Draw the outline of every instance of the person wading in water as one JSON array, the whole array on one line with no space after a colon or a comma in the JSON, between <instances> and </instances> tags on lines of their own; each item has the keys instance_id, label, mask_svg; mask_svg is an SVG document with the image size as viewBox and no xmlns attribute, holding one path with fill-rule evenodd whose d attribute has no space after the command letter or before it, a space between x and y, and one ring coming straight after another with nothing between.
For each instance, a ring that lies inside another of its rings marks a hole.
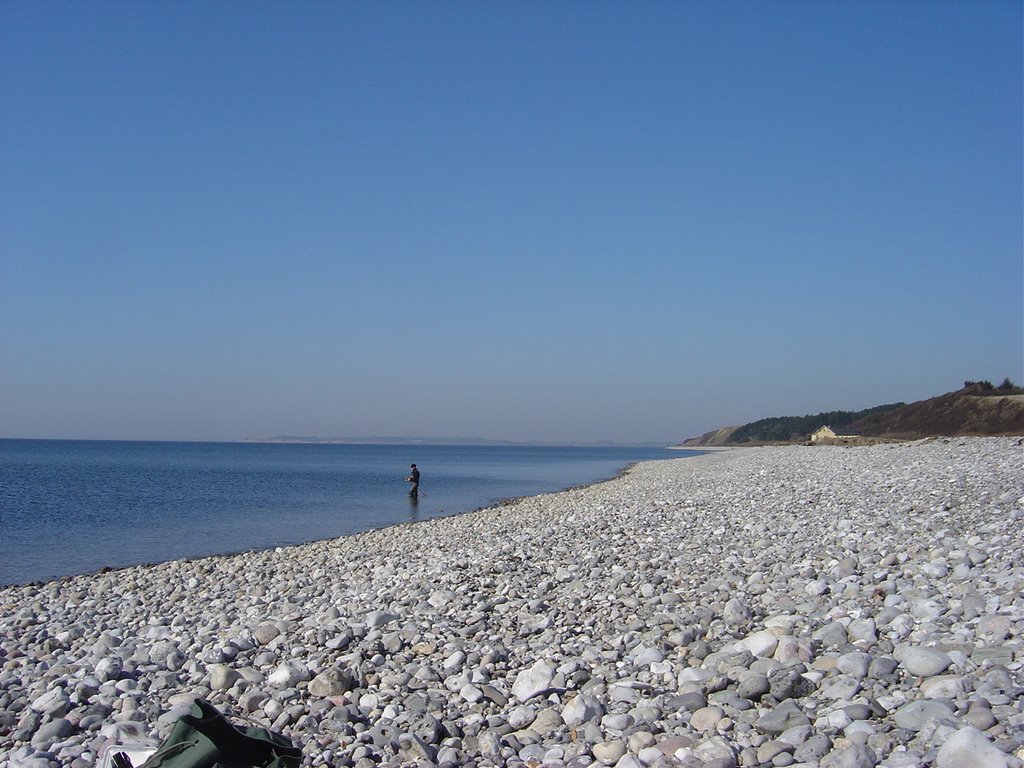
<instances>
[{"instance_id":1,"label":"person wading in water","mask_svg":"<svg viewBox=\"0 0 1024 768\"><path fill-rule=\"evenodd\" d=\"M418 491L420 479L420 472L415 463L410 465L411 470L411 474L405 479L412 484L409 495L414 497L418 496Z\"/></svg>"}]
</instances>

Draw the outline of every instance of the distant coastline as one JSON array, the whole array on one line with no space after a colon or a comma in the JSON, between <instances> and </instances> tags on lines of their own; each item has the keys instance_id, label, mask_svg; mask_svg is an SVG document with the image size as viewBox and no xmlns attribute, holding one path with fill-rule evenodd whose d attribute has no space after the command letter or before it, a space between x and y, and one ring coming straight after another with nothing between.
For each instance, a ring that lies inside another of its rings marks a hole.
<instances>
[{"instance_id":1,"label":"distant coastline","mask_svg":"<svg viewBox=\"0 0 1024 768\"><path fill-rule=\"evenodd\" d=\"M607 441L575 442L531 441L520 441L493 439L478 437L425 437L403 436L361 436L339 437L304 436L281 435L263 438L246 438L241 442L252 443L379 445L497 446L579 447L667 447L665 442L623 442Z\"/></svg>"}]
</instances>

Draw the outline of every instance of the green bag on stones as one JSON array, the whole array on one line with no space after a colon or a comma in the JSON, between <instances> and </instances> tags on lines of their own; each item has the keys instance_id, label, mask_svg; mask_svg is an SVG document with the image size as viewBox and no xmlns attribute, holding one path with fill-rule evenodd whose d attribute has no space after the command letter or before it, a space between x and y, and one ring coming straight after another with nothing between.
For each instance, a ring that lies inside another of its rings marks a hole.
<instances>
[{"instance_id":1,"label":"green bag on stones","mask_svg":"<svg viewBox=\"0 0 1024 768\"><path fill-rule=\"evenodd\" d=\"M139 768L299 768L302 753L287 737L259 726L238 727L231 723L210 703L198 698L193 704L192 714L180 717L162 744Z\"/></svg>"}]
</instances>

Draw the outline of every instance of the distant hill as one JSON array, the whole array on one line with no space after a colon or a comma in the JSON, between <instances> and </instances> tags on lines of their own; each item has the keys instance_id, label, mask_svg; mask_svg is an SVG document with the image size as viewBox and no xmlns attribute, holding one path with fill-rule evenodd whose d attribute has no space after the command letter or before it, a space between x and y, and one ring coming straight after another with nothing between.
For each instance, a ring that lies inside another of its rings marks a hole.
<instances>
[{"instance_id":1,"label":"distant hill","mask_svg":"<svg viewBox=\"0 0 1024 768\"><path fill-rule=\"evenodd\" d=\"M684 441L681 445L685 447L710 447L727 445L732 434L741 427L733 426L710 431L696 438L691 438Z\"/></svg>"},{"instance_id":2,"label":"distant hill","mask_svg":"<svg viewBox=\"0 0 1024 768\"><path fill-rule=\"evenodd\" d=\"M876 438L897 439L915 439L934 436L997 435L1024 435L1024 392L1015 387L995 389L983 382L970 382L963 389L907 405L896 410L863 418L854 425L859 434Z\"/></svg>"},{"instance_id":3,"label":"distant hill","mask_svg":"<svg viewBox=\"0 0 1024 768\"><path fill-rule=\"evenodd\" d=\"M735 430L728 439L728 444L740 444L752 442L777 442L804 441L814 431L823 425L827 425L846 434L856 433L855 425L859 420L892 411L903 407L905 403L895 403L858 411L830 411L811 415L767 418L744 425Z\"/></svg>"},{"instance_id":4,"label":"distant hill","mask_svg":"<svg viewBox=\"0 0 1024 768\"><path fill-rule=\"evenodd\" d=\"M986 381L967 381L961 390L909 404L899 403L878 406L861 411L830 411L812 415L766 418L737 427L729 427L709 432L681 443L683 447L719 446L785 442L804 442L812 432L825 425L844 435L854 435L873 440L903 440L939 436L991 435L1024 435L1024 389L1015 386L1007 379L998 388Z\"/></svg>"}]
</instances>

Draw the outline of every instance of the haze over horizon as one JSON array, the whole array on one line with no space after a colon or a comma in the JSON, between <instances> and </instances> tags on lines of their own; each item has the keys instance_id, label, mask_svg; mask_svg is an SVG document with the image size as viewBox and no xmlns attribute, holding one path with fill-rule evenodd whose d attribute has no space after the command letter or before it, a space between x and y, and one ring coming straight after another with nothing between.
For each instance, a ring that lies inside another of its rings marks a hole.
<instances>
[{"instance_id":1,"label":"haze over horizon","mask_svg":"<svg viewBox=\"0 0 1024 768\"><path fill-rule=\"evenodd\" d=\"M0 4L0 437L106 439L235 440L282 435L468 435L508 441L669 443L756 419L915 401L957 389L965 379L1024 382L1023 5L993 0L974 3L705 2L298 4L42 2Z\"/></svg>"}]
</instances>

